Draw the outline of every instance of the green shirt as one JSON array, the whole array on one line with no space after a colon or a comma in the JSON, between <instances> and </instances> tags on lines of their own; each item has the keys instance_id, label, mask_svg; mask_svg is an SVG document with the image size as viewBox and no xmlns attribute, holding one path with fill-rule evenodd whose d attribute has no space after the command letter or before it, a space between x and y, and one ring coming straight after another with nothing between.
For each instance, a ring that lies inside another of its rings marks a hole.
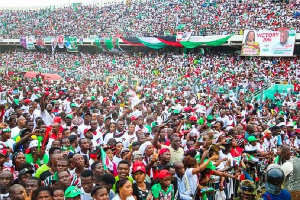
<instances>
[{"instance_id":1,"label":"green shirt","mask_svg":"<svg viewBox=\"0 0 300 200\"><path fill-rule=\"evenodd\" d=\"M167 191L162 190L161 185L160 183L153 185L151 189L152 194L154 198L165 199L169 199L174 200L174 189L172 184L171 183L167 190Z\"/></svg>"},{"instance_id":2,"label":"green shirt","mask_svg":"<svg viewBox=\"0 0 300 200\"><path fill-rule=\"evenodd\" d=\"M49 160L48 154L47 156L46 154L44 155L42 160L41 161L39 157L36 163L33 162L33 157L31 153L27 154L25 154L26 162L26 163L33 164L31 163L36 164L40 166L43 164L48 164Z\"/></svg>"},{"instance_id":3,"label":"green shirt","mask_svg":"<svg viewBox=\"0 0 300 200\"><path fill-rule=\"evenodd\" d=\"M216 170L216 166L211 162L213 161L210 161L206 168L213 170ZM204 163L209 160L207 158L206 160L205 158Z\"/></svg>"}]
</instances>

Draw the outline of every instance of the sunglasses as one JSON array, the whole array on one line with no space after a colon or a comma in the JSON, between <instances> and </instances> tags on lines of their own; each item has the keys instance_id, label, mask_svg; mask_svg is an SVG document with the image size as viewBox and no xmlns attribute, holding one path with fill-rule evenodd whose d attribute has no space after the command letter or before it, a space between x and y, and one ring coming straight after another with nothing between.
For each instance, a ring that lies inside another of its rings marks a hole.
<instances>
[{"instance_id":1,"label":"sunglasses","mask_svg":"<svg viewBox=\"0 0 300 200\"><path fill-rule=\"evenodd\" d=\"M250 186L247 186L243 185L242 184L241 189L245 191L252 192L254 191L254 188Z\"/></svg>"}]
</instances>

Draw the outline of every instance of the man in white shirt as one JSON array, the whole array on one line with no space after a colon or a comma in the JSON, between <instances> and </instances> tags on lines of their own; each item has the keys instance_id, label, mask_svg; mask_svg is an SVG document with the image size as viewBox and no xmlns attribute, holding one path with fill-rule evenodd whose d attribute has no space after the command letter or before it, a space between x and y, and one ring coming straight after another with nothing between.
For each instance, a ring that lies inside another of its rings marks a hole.
<instances>
[{"instance_id":1,"label":"man in white shirt","mask_svg":"<svg viewBox=\"0 0 300 200\"><path fill-rule=\"evenodd\" d=\"M12 139L18 135L21 129L25 128L26 121L25 117L21 116L17 119L17 124L18 124L17 126L11 129L11 137Z\"/></svg>"}]
</instances>

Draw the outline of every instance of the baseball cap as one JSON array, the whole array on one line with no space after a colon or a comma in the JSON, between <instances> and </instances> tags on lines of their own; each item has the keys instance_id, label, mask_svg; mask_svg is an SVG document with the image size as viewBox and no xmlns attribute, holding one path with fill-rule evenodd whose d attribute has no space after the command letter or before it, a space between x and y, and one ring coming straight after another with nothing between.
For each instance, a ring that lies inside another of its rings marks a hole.
<instances>
[{"instance_id":1,"label":"baseball cap","mask_svg":"<svg viewBox=\"0 0 300 200\"><path fill-rule=\"evenodd\" d=\"M66 115L66 119L67 118L73 119L73 116L69 114L70 115Z\"/></svg>"},{"instance_id":2,"label":"baseball cap","mask_svg":"<svg viewBox=\"0 0 300 200\"><path fill-rule=\"evenodd\" d=\"M255 137L256 136L249 136L247 140L249 141L247 142L251 142L258 141Z\"/></svg>"},{"instance_id":3,"label":"baseball cap","mask_svg":"<svg viewBox=\"0 0 300 200\"><path fill-rule=\"evenodd\" d=\"M91 96L91 100L96 100L96 97L95 96Z\"/></svg>"},{"instance_id":4,"label":"baseball cap","mask_svg":"<svg viewBox=\"0 0 300 200\"><path fill-rule=\"evenodd\" d=\"M134 158L136 156L143 157L143 154L139 151L134 151L132 154L132 158Z\"/></svg>"},{"instance_id":5,"label":"baseball cap","mask_svg":"<svg viewBox=\"0 0 300 200\"><path fill-rule=\"evenodd\" d=\"M207 120L213 120L213 116L212 115L208 115L207 118Z\"/></svg>"},{"instance_id":6,"label":"baseball cap","mask_svg":"<svg viewBox=\"0 0 300 200\"><path fill-rule=\"evenodd\" d=\"M81 193L80 189L75 186L69 186L65 191L65 198L71 198L81 195Z\"/></svg>"},{"instance_id":7,"label":"baseball cap","mask_svg":"<svg viewBox=\"0 0 300 200\"><path fill-rule=\"evenodd\" d=\"M61 123L61 117L55 117L54 119L54 123Z\"/></svg>"},{"instance_id":8,"label":"baseball cap","mask_svg":"<svg viewBox=\"0 0 300 200\"><path fill-rule=\"evenodd\" d=\"M105 121L109 119L111 120L112 118L111 117L107 117L103 120Z\"/></svg>"},{"instance_id":9,"label":"baseball cap","mask_svg":"<svg viewBox=\"0 0 300 200\"><path fill-rule=\"evenodd\" d=\"M76 107L76 104L75 103L71 103L70 106L72 107Z\"/></svg>"},{"instance_id":10,"label":"baseball cap","mask_svg":"<svg viewBox=\"0 0 300 200\"><path fill-rule=\"evenodd\" d=\"M19 177L28 173L32 174L31 175L35 172L34 171L27 168L25 168L21 170L18 175L18 178L21 178Z\"/></svg>"},{"instance_id":11,"label":"baseball cap","mask_svg":"<svg viewBox=\"0 0 300 200\"><path fill-rule=\"evenodd\" d=\"M192 116L188 119L191 121L197 121L197 118L194 116Z\"/></svg>"},{"instance_id":12,"label":"baseball cap","mask_svg":"<svg viewBox=\"0 0 300 200\"><path fill-rule=\"evenodd\" d=\"M160 171L158 178L161 179L165 178L166 177L171 177L171 175L169 171L165 169L164 169Z\"/></svg>"},{"instance_id":13,"label":"baseball cap","mask_svg":"<svg viewBox=\"0 0 300 200\"><path fill-rule=\"evenodd\" d=\"M134 165L133 169L133 173L136 173L138 171L142 171L140 172L146 173L146 169L144 165L140 164L136 165Z\"/></svg>"},{"instance_id":14,"label":"baseball cap","mask_svg":"<svg viewBox=\"0 0 300 200\"><path fill-rule=\"evenodd\" d=\"M136 120L138 118L134 116L132 116L131 119L131 121Z\"/></svg>"},{"instance_id":15,"label":"baseball cap","mask_svg":"<svg viewBox=\"0 0 300 200\"><path fill-rule=\"evenodd\" d=\"M121 151L121 155L125 153L125 152L129 152L131 151L127 148L125 148Z\"/></svg>"}]
</instances>

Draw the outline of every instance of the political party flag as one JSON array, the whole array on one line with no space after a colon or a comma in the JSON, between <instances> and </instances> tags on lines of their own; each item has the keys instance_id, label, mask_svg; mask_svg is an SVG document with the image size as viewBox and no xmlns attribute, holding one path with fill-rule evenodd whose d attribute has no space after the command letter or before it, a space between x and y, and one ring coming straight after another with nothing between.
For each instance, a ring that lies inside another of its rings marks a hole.
<instances>
[{"instance_id":1,"label":"political party flag","mask_svg":"<svg viewBox=\"0 0 300 200\"><path fill-rule=\"evenodd\" d=\"M52 37L51 40L52 53L54 53L57 45L57 38L56 37Z\"/></svg>"},{"instance_id":2,"label":"political party flag","mask_svg":"<svg viewBox=\"0 0 300 200\"><path fill-rule=\"evenodd\" d=\"M65 45L68 51L71 52L77 52L78 50L77 37L72 37L66 36L65 39Z\"/></svg>"},{"instance_id":3,"label":"political party flag","mask_svg":"<svg viewBox=\"0 0 300 200\"><path fill-rule=\"evenodd\" d=\"M64 48L64 37L62 36L58 36L57 41L59 48Z\"/></svg>"},{"instance_id":4,"label":"political party flag","mask_svg":"<svg viewBox=\"0 0 300 200\"><path fill-rule=\"evenodd\" d=\"M34 38L35 40L34 36L30 36L26 37L26 47L28 50L32 50L35 49L34 42Z\"/></svg>"},{"instance_id":5,"label":"political party flag","mask_svg":"<svg viewBox=\"0 0 300 200\"><path fill-rule=\"evenodd\" d=\"M36 44L39 48L43 49L46 48L45 41L44 42L44 37L40 36L39 35L36 39Z\"/></svg>"}]
</instances>

